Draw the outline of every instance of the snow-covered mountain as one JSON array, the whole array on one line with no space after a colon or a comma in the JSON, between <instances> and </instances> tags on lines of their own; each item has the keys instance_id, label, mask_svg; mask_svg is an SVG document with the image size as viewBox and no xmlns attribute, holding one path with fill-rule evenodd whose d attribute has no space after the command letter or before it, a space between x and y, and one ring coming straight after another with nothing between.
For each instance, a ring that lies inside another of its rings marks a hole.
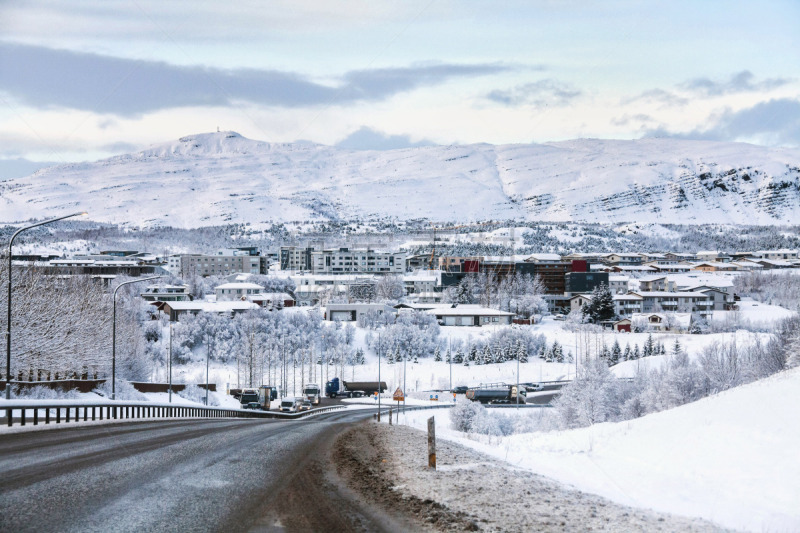
<instances>
[{"instance_id":1,"label":"snow-covered mountain","mask_svg":"<svg viewBox=\"0 0 800 533\"><path fill-rule=\"evenodd\" d=\"M86 209L93 220L134 225L208 226L230 222L248 222L257 226L270 221L391 217L403 220L423 217L439 221L465 221L495 219L604 222L723 222L757 224L800 223L800 150L767 148L745 144L653 139L631 141L583 140L543 144L435 146L386 151L353 151L308 143L280 144L250 140L232 131L192 135L139 152L90 163L68 164L44 169L26 177L0 182L0 221L6 222L48 216L72 209Z\"/></svg>"}]
</instances>

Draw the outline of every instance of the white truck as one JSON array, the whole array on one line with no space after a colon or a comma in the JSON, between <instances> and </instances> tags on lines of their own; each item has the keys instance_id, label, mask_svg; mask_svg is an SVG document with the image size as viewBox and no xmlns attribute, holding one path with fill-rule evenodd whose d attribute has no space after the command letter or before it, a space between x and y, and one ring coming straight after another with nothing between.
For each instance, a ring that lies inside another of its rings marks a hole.
<instances>
[{"instance_id":1,"label":"white truck","mask_svg":"<svg viewBox=\"0 0 800 533\"><path fill-rule=\"evenodd\" d=\"M321 396L321 387L317 384L306 384L303 390L303 398L309 400L313 406L319 405Z\"/></svg>"}]
</instances>

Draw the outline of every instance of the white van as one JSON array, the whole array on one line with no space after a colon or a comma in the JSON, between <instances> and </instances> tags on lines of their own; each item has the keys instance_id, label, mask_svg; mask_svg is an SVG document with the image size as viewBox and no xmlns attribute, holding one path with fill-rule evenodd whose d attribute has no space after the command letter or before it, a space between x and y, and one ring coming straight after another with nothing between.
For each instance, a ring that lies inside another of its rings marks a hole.
<instances>
[{"instance_id":1,"label":"white van","mask_svg":"<svg viewBox=\"0 0 800 533\"><path fill-rule=\"evenodd\" d=\"M281 401L279 408L280 412L287 412L291 413L298 412L300 406L302 402L302 398L288 397L284 397Z\"/></svg>"}]
</instances>

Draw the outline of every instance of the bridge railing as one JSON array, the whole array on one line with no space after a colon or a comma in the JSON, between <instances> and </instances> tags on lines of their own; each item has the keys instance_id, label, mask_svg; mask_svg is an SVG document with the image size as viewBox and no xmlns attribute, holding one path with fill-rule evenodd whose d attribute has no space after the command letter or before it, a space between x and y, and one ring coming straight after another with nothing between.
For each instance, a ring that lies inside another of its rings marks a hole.
<instances>
[{"instance_id":1,"label":"bridge railing","mask_svg":"<svg viewBox=\"0 0 800 533\"><path fill-rule=\"evenodd\" d=\"M83 421L112 420L196 418L267 418L294 419L345 408L341 405L318 408L296 413L283 413L275 411L180 405L168 403L140 402L116 402L80 403L67 401L55 402L44 400L29 400L21 402L5 402L0 405L0 411L4 411L7 426L12 427L16 419L20 426L56 423L55 424Z\"/></svg>"}]
</instances>

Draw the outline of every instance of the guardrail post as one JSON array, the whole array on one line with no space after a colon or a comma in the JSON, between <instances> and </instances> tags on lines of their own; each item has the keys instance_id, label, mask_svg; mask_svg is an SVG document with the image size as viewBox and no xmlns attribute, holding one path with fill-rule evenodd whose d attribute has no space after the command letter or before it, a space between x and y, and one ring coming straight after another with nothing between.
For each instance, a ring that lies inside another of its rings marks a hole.
<instances>
[{"instance_id":1,"label":"guardrail post","mask_svg":"<svg viewBox=\"0 0 800 533\"><path fill-rule=\"evenodd\" d=\"M13 409L7 409L5 410L6 414L7 422L8 427L11 427L13 422Z\"/></svg>"},{"instance_id":2,"label":"guardrail post","mask_svg":"<svg viewBox=\"0 0 800 533\"><path fill-rule=\"evenodd\" d=\"M66 423L70 422L71 409L70 407L66 407L66 414L65 421Z\"/></svg>"},{"instance_id":3,"label":"guardrail post","mask_svg":"<svg viewBox=\"0 0 800 533\"><path fill-rule=\"evenodd\" d=\"M38 425L38 410L36 407L34 410L33 425Z\"/></svg>"},{"instance_id":4,"label":"guardrail post","mask_svg":"<svg viewBox=\"0 0 800 533\"><path fill-rule=\"evenodd\" d=\"M92 406L92 421L95 421L96 419L96 407L94 406Z\"/></svg>"},{"instance_id":5,"label":"guardrail post","mask_svg":"<svg viewBox=\"0 0 800 533\"><path fill-rule=\"evenodd\" d=\"M23 408L21 410L21 425L24 426L26 425L25 416L26 418L26 410L27 409Z\"/></svg>"},{"instance_id":6,"label":"guardrail post","mask_svg":"<svg viewBox=\"0 0 800 533\"><path fill-rule=\"evenodd\" d=\"M61 409L62 408L58 407L56 409L56 423L60 423L61 419Z\"/></svg>"},{"instance_id":7,"label":"guardrail post","mask_svg":"<svg viewBox=\"0 0 800 533\"><path fill-rule=\"evenodd\" d=\"M45 424L49 424L50 422L50 409L48 408L46 409L45 410Z\"/></svg>"},{"instance_id":8,"label":"guardrail post","mask_svg":"<svg viewBox=\"0 0 800 533\"><path fill-rule=\"evenodd\" d=\"M436 462L435 439L435 417L430 417L428 420L428 467L436 470Z\"/></svg>"}]
</instances>

